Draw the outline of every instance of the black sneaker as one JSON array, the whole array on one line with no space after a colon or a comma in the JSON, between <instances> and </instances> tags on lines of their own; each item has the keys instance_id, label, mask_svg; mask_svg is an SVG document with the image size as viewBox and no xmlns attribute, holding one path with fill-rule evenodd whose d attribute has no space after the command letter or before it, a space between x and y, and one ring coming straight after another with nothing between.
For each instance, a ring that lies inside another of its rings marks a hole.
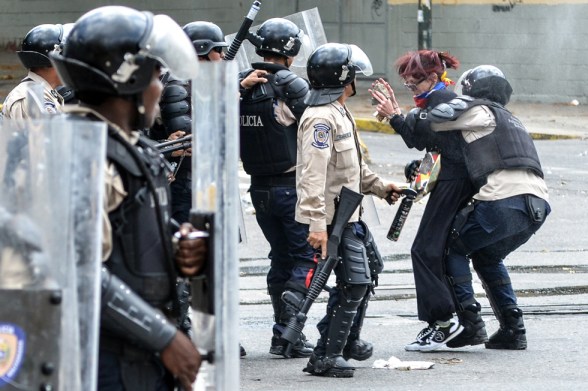
<instances>
[{"instance_id":1,"label":"black sneaker","mask_svg":"<svg viewBox=\"0 0 588 391\"><path fill-rule=\"evenodd\" d=\"M412 351L419 351L424 352L433 351L443 347L448 342L455 338L463 331L463 327L458 320L452 318L451 320L441 323L447 323L447 325L442 325L438 320L434 325L433 331L428 335L424 342L417 344L411 344L405 347L405 350ZM410 350L406 349L410 346Z\"/></svg>"},{"instance_id":2,"label":"black sneaker","mask_svg":"<svg viewBox=\"0 0 588 391\"><path fill-rule=\"evenodd\" d=\"M241 358L245 357L247 353L246 352L246 351L242 345L240 344L239 343L240 352L240 356Z\"/></svg>"},{"instance_id":3,"label":"black sneaker","mask_svg":"<svg viewBox=\"0 0 588 391\"><path fill-rule=\"evenodd\" d=\"M420 347L434 330L434 328L435 324L433 323L431 324L430 324L419 332L416 337L415 341L405 346L405 350L408 351L419 351Z\"/></svg>"}]
</instances>

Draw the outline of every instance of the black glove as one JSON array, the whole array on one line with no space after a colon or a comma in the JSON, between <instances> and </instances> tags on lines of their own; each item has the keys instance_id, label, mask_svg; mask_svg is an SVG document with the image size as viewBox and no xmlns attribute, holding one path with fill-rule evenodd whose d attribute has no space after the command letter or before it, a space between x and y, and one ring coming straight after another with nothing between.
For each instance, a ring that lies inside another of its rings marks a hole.
<instances>
[{"instance_id":1,"label":"black glove","mask_svg":"<svg viewBox=\"0 0 588 391\"><path fill-rule=\"evenodd\" d=\"M415 179L417 174L419 173L419 168L422 161L423 160L414 160L406 164L406 165L404 169L405 176L407 180L407 182L411 182Z\"/></svg>"}]
</instances>

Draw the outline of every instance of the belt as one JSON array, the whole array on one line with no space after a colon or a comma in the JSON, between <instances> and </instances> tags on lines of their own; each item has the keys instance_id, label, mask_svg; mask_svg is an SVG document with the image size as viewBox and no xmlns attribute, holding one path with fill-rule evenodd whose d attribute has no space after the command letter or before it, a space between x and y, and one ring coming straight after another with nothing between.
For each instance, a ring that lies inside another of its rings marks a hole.
<instances>
[{"instance_id":1,"label":"belt","mask_svg":"<svg viewBox=\"0 0 588 391\"><path fill-rule=\"evenodd\" d=\"M291 172L283 174L268 176L251 176L251 186L257 186L280 187L278 186L295 187L296 185L296 176L295 172Z\"/></svg>"}]
</instances>

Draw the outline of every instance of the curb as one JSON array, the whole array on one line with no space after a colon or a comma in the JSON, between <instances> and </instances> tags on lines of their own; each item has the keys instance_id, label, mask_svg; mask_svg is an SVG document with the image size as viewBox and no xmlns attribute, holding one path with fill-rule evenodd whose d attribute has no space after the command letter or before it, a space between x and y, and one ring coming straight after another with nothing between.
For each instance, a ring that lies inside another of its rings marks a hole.
<instances>
[{"instance_id":1,"label":"curb","mask_svg":"<svg viewBox=\"0 0 588 391\"><path fill-rule=\"evenodd\" d=\"M367 118L364 117L355 119L358 131L363 131L380 133L391 134L397 134L387 122L380 122L375 119ZM534 140L564 140L577 139L581 140L586 138L581 135L563 134L529 131L529 133Z\"/></svg>"}]
</instances>

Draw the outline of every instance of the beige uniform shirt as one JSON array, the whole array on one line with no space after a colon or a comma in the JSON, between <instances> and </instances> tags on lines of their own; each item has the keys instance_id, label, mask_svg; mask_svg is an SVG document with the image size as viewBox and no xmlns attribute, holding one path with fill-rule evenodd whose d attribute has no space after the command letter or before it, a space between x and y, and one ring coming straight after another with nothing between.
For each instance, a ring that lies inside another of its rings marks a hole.
<instances>
[{"instance_id":1,"label":"beige uniform shirt","mask_svg":"<svg viewBox=\"0 0 588 391\"><path fill-rule=\"evenodd\" d=\"M491 201L503 199L513 196L524 194L532 194L547 201L548 199L548 190L544 180L531 171L526 169L509 169L495 171L488 176L486 184L480 188L479 192L472 197L482 201ZM472 108L463 114L454 121L432 124L433 131L444 131L460 129L463 137L468 144L493 132L496 126L495 116L488 106L481 105Z\"/></svg>"},{"instance_id":2,"label":"beige uniform shirt","mask_svg":"<svg viewBox=\"0 0 588 391\"><path fill-rule=\"evenodd\" d=\"M386 184L374 173L366 165L361 159L358 139L354 119L344 106L336 101L326 105L306 108L299 124L296 178L297 182L297 201L295 217L298 222L308 224L311 232L326 231L327 225L331 223L335 209L334 200L344 186L354 191L364 193L372 193L382 198L386 197ZM359 221L359 210L351 217L350 222Z\"/></svg>"},{"instance_id":3,"label":"beige uniform shirt","mask_svg":"<svg viewBox=\"0 0 588 391\"><path fill-rule=\"evenodd\" d=\"M106 261L112 252L113 241L112 236L112 229L108 215L111 212L117 209L127 195L122 179L113 163L107 162L105 168L104 184L105 188L102 212L102 262ZM76 105L68 105L64 108L64 112L81 115L87 115L91 114L101 119L123 136L123 138L133 145L137 143L139 139L139 132L133 132L130 136L116 125L110 122L95 111Z\"/></svg>"},{"instance_id":4,"label":"beige uniform shirt","mask_svg":"<svg viewBox=\"0 0 588 391\"><path fill-rule=\"evenodd\" d=\"M63 98L50 85L44 78L29 70L27 77L13 89L5 99L2 109L2 114L4 118L21 120L29 117L32 102L27 99L27 92L31 86L37 83L43 85L43 108L47 113L54 114L62 112L63 102Z\"/></svg>"}]
</instances>

